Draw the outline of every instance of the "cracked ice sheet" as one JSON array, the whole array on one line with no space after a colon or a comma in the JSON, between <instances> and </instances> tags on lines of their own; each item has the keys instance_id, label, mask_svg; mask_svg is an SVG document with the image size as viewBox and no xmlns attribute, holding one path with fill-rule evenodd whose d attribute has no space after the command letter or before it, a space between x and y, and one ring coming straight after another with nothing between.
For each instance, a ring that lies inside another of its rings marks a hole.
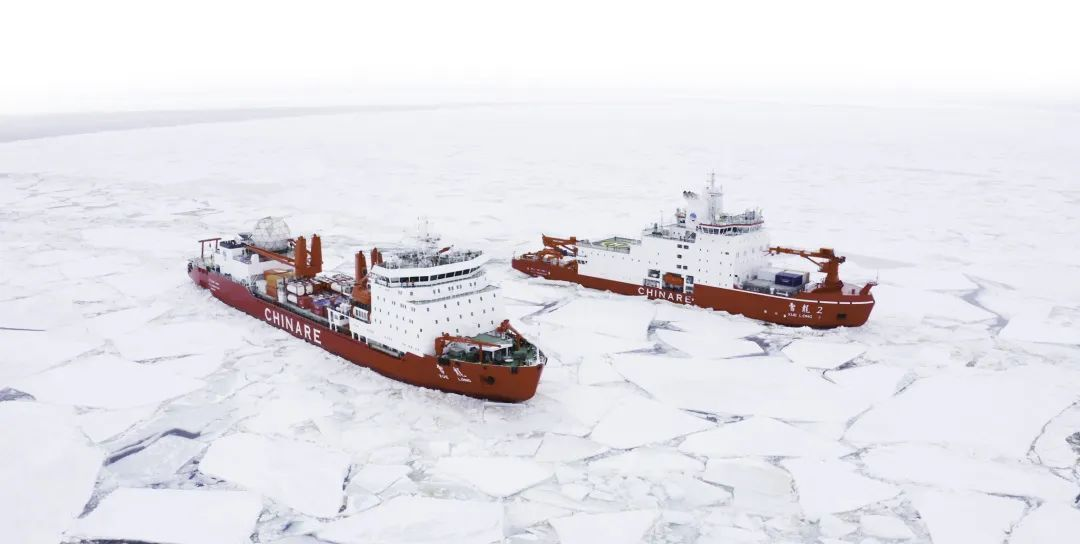
<instances>
[{"instance_id":1,"label":"cracked ice sheet","mask_svg":"<svg viewBox=\"0 0 1080 544\"><path fill-rule=\"evenodd\" d=\"M434 466L434 473L440 477L455 481L463 482L484 493L499 498L508 497L551 478L555 473L550 466L518 457L443 457Z\"/></svg>"},{"instance_id":2,"label":"cracked ice sheet","mask_svg":"<svg viewBox=\"0 0 1080 544\"><path fill-rule=\"evenodd\" d=\"M694 455L705 456L710 458L759 456L766 457L811 457L816 458L839 457L852 453L853 449L837 441L829 440L818 435L767 417L751 417L744 420L724 425L716 429L687 436L679 446L680 451Z\"/></svg>"},{"instance_id":3,"label":"cracked ice sheet","mask_svg":"<svg viewBox=\"0 0 1080 544\"><path fill-rule=\"evenodd\" d=\"M176 544L233 544L249 541L262 508L261 498L256 494L244 491L153 489L119 488L115 490L99 502L96 508L83 518L76 521L67 532L68 536L94 540L127 540Z\"/></svg>"},{"instance_id":4,"label":"cracked ice sheet","mask_svg":"<svg viewBox=\"0 0 1080 544\"><path fill-rule=\"evenodd\" d=\"M627 512L592 514L579 514L551 520L551 525L555 530L562 544L594 544L600 542L607 544L631 544L642 542L646 533L659 517L659 512L646 510L632 510Z\"/></svg>"},{"instance_id":5,"label":"cracked ice sheet","mask_svg":"<svg viewBox=\"0 0 1080 544\"><path fill-rule=\"evenodd\" d=\"M692 357L703 358L725 358L752 355L759 355L764 352L759 345L753 341L735 338L726 338L722 336L696 333L681 332L661 329L656 331L657 337L663 342Z\"/></svg>"},{"instance_id":6,"label":"cracked ice sheet","mask_svg":"<svg viewBox=\"0 0 1080 544\"><path fill-rule=\"evenodd\" d=\"M54 544L61 540L60 535L81 512L92 494L98 473L105 456L104 452L90 445L76 426L72 411L68 408L25 401L0 401L0 475L0 538L5 542L24 544Z\"/></svg>"},{"instance_id":7,"label":"cracked ice sheet","mask_svg":"<svg viewBox=\"0 0 1080 544\"><path fill-rule=\"evenodd\" d=\"M120 409L151 405L187 394L206 385L200 380L186 378L167 370L148 365L129 362L113 356L99 356L86 359L80 359L35 375L12 382L13 387L31 394L40 401L68 405L115 409Z\"/></svg>"},{"instance_id":8,"label":"cracked ice sheet","mask_svg":"<svg viewBox=\"0 0 1080 544\"><path fill-rule=\"evenodd\" d=\"M685 409L720 414L747 415L761 415L796 421L845 421L865 409L868 403L860 394L826 380L779 357L747 357L723 360L680 359L641 354L621 354L614 358L614 368L630 381L641 387L662 402Z\"/></svg>"},{"instance_id":9,"label":"cracked ice sheet","mask_svg":"<svg viewBox=\"0 0 1080 544\"><path fill-rule=\"evenodd\" d=\"M920 380L898 395L879 404L856 421L844 436L856 444L919 442L961 445L976 448L988 454L1023 457L1046 423L1077 399L1077 391L1080 387L1080 372L1039 364L1031 364L999 371L965 368Z\"/></svg>"},{"instance_id":10,"label":"cracked ice sheet","mask_svg":"<svg viewBox=\"0 0 1080 544\"><path fill-rule=\"evenodd\" d=\"M1015 527L1009 540L1010 544L1073 544L1080 533L1080 510L1064 503L1045 503L1030 513Z\"/></svg>"},{"instance_id":11,"label":"cracked ice sheet","mask_svg":"<svg viewBox=\"0 0 1080 544\"><path fill-rule=\"evenodd\" d=\"M415 496L399 496L372 508L327 524L317 531L317 536L326 541L343 544L355 544L365 542L377 542L381 544L489 544L503 539L503 506L497 503L441 499Z\"/></svg>"},{"instance_id":12,"label":"cracked ice sheet","mask_svg":"<svg viewBox=\"0 0 1080 544\"><path fill-rule=\"evenodd\" d=\"M622 297L610 294L606 297L582 296L551 312L537 316L535 320L540 323L547 323L575 331L588 331L600 335L642 342L647 340L648 328L656 314L656 306L648 301L634 297Z\"/></svg>"},{"instance_id":13,"label":"cracked ice sheet","mask_svg":"<svg viewBox=\"0 0 1080 544\"><path fill-rule=\"evenodd\" d=\"M261 493L285 505L312 516L327 518L337 514L344 500L342 486L349 467L348 456L340 451L326 449L310 443L281 439L275 439L239 432L214 441L200 462L199 469L203 473Z\"/></svg>"},{"instance_id":14,"label":"cracked ice sheet","mask_svg":"<svg viewBox=\"0 0 1080 544\"><path fill-rule=\"evenodd\" d=\"M783 466L793 475L800 505L808 518L815 519L825 514L834 514L854 510L895 497L902 491L893 485L869 478L858 473L854 465L840 460L791 459L783 462Z\"/></svg>"},{"instance_id":15,"label":"cracked ice sheet","mask_svg":"<svg viewBox=\"0 0 1080 544\"><path fill-rule=\"evenodd\" d=\"M911 483L955 489L1016 496L1035 497L1046 500L1061 501L1071 500L1076 494L1075 483L1060 477L1043 467L1026 462L1010 460L991 461L958 451L952 451L934 446L914 444L905 444L874 448L860 455L868 474L891 481Z\"/></svg>"},{"instance_id":16,"label":"cracked ice sheet","mask_svg":"<svg viewBox=\"0 0 1080 544\"><path fill-rule=\"evenodd\" d=\"M1021 500L977 493L956 491L944 491L921 488L908 488L905 492L927 527L934 544L999 544L1004 541L1011 527L1023 515L1026 505Z\"/></svg>"},{"instance_id":17,"label":"cracked ice sheet","mask_svg":"<svg viewBox=\"0 0 1080 544\"><path fill-rule=\"evenodd\" d=\"M844 343L825 340L818 338L806 338L796 340L783 349L782 353L790 359L797 365L808 368L834 369L852 360L866 351L866 346L856 343Z\"/></svg>"},{"instance_id":18,"label":"cracked ice sheet","mask_svg":"<svg viewBox=\"0 0 1080 544\"><path fill-rule=\"evenodd\" d=\"M652 443L664 442L681 436L713 427L712 423L661 403L638 396L633 395L625 398L611 408L607 413L595 426L590 436L591 439L616 449L626 449Z\"/></svg>"}]
</instances>

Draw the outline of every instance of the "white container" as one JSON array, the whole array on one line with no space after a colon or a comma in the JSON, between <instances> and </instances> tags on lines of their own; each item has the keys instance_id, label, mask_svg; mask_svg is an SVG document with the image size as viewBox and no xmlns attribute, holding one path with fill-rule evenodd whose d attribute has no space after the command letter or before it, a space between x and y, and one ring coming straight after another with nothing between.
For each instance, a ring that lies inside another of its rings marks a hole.
<instances>
[{"instance_id":1,"label":"white container","mask_svg":"<svg viewBox=\"0 0 1080 544\"><path fill-rule=\"evenodd\" d=\"M265 279L258 279L255 281L256 289L261 293L266 294L267 290L267 283Z\"/></svg>"},{"instance_id":2,"label":"white container","mask_svg":"<svg viewBox=\"0 0 1080 544\"><path fill-rule=\"evenodd\" d=\"M293 294L288 294L287 297L288 302L296 304L298 303L297 295Z\"/></svg>"},{"instance_id":3,"label":"white container","mask_svg":"<svg viewBox=\"0 0 1080 544\"><path fill-rule=\"evenodd\" d=\"M284 289L279 288L277 292L278 302L282 303L286 302L286 293Z\"/></svg>"},{"instance_id":4,"label":"white container","mask_svg":"<svg viewBox=\"0 0 1080 544\"><path fill-rule=\"evenodd\" d=\"M286 288L287 292L291 294L296 294L298 291L299 287L298 283L294 282L286 284Z\"/></svg>"},{"instance_id":5,"label":"white container","mask_svg":"<svg viewBox=\"0 0 1080 544\"><path fill-rule=\"evenodd\" d=\"M306 282L303 284L305 289L305 294L309 295L313 294L313 286L310 282Z\"/></svg>"}]
</instances>

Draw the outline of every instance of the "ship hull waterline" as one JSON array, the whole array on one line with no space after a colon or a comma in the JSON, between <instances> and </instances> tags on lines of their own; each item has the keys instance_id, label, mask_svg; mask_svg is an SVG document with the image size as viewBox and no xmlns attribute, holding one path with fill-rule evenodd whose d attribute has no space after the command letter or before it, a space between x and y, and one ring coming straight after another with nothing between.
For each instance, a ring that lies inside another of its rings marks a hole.
<instances>
[{"instance_id":1,"label":"ship hull waterline","mask_svg":"<svg viewBox=\"0 0 1080 544\"><path fill-rule=\"evenodd\" d=\"M219 273L195 267L188 274L195 284L209 291L218 300L263 322L287 331L294 336L323 349L352 363L372 370L386 377L412 385L487 400L512 403L526 401L535 395L543 365L521 366L514 368L507 366L457 362L441 363L433 356L421 356L409 353L396 357L370 347L305 316L292 311L285 307L256 297L248 288Z\"/></svg>"},{"instance_id":2,"label":"ship hull waterline","mask_svg":"<svg viewBox=\"0 0 1080 544\"><path fill-rule=\"evenodd\" d=\"M513 268L530 276L576 283L588 288L613 292L618 294L666 300L676 304L684 304L741 315L751 318L787 326L807 326L815 328L856 327L866 323L874 306L873 295L852 295L836 293L805 292L791 297L785 297L736 289L722 288L699 284L695 285L691 295L665 289L654 288L580 274L571 268L539 260L514 258L511 263Z\"/></svg>"}]
</instances>

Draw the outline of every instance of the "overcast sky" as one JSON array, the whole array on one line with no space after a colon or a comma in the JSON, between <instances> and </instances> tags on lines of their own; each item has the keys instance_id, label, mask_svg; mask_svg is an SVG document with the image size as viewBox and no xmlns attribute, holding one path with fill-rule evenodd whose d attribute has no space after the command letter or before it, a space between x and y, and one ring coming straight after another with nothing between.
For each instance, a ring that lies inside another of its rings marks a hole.
<instances>
[{"instance_id":1,"label":"overcast sky","mask_svg":"<svg viewBox=\"0 0 1080 544\"><path fill-rule=\"evenodd\" d=\"M1080 93L1080 10L1075 2L1039 0L995 1L771 1L712 2L552 1L274 1L187 0L171 2L94 0L90 1L12 0L0 7L0 113L129 109L360 103L380 99L451 100L463 98L520 99L547 94L660 93L788 92L901 93L967 92L1070 98Z\"/></svg>"}]
</instances>

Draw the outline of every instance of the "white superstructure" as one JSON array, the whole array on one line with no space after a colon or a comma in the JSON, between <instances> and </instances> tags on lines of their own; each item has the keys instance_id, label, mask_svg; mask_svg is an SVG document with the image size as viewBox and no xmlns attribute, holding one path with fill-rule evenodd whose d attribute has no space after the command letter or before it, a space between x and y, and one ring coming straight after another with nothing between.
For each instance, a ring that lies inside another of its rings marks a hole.
<instances>
[{"instance_id":1,"label":"white superstructure","mask_svg":"<svg viewBox=\"0 0 1080 544\"><path fill-rule=\"evenodd\" d=\"M723 193L711 177L701 193L683 191L686 207L676 211L674 223L656 224L643 230L641 239L615 237L594 241L578 241L578 274L654 288L682 288L686 294L692 294L694 285L701 284L718 287L733 287L753 278L757 271L767 266L769 240L763 224L763 218L760 210L748 210L739 214L723 213Z\"/></svg>"},{"instance_id":2,"label":"white superstructure","mask_svg":"<svg viewBox=\"0 0 1080 544\"><path fill-rule=\"evenodd\" d=\"M480 251L457 250L435 251L432 247L384 253L384 262L372 267L369 273L371 300L370 313L361 311L349 316L349 329L355 337L362 337L397 350L426 355L434 355L434 340L444 334L473 337L492 330L503 320L498 288L489 282L483 267L489 258Z\"/></svg>"}]
</instances>

